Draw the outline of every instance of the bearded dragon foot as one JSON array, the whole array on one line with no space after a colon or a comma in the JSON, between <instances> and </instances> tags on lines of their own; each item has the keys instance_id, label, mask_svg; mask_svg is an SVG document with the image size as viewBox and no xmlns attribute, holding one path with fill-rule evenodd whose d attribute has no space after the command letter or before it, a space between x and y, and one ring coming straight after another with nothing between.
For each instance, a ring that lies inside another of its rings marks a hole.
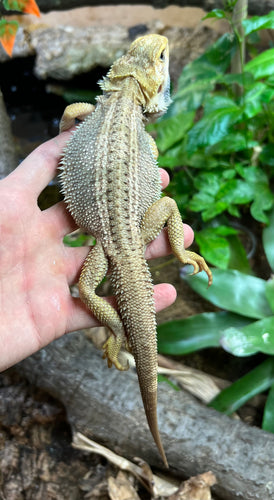
<instances>
[{"instance_id":1,"label":"bearded dragon foot","mask_svg":"<svg viewBox=\"0 0 274 500\"><path fill-rule=\"evenodd\" d=\"M104 344L103 347L104 352L103 357L103 359L107 359L108 367L111 368L113 363L117 369L121 371L125 371L128 370L129 366L128 361L124 366L118 359L118 357L122 346L123 340L120 335L114 336L116 335L112 334L111 335Z\"/></svg>"},{"instance_id":2,"label":"bearded dragon foot","mask_svg":"<svg viewBox=\"0 0 274 500\"><path fill-rule=\"evenodd\" d=\"M200 272L200 271L204 271L207 273L208 277L208 285L209 287L212 283L212 274L210 270L203 257L191 251L187 251L185 250L182 255L181 259L180 259L184 264L188 264L193 266L194 268L193 272L190 274L194 275Z\"/></svg>"}]
</instances>

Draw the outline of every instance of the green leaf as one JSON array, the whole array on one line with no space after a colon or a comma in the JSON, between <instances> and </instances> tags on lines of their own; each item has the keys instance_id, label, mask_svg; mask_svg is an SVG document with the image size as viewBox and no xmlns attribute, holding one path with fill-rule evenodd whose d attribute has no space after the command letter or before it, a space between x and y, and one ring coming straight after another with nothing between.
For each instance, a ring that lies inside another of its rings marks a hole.
<instances>
[{"instance_id":1,"label":"green leaf","mask_svg":"<svg viewBox=\"0 0 274 500\"><path fill-rule=\"evenodd\" d=\"M269 224L268 226L264 228L262 238L263 238L263 242L264 250L268 260L270 266L273 272L274 272L274 209L273 207L271 211L268 215L269 220Z\"/></svg>"},{"instance_id":2,"label":"green leaf","mask_svg":"<svg viewBox=\"0 0 274 500\"><path fill-rule=\"evenodd\" d=\"M94 91L85 89L70 88L72 89L61 87L62 90L58 92L54 92L54 88L55 86L51 86L51 88L53 87L53 93L55 93L59 96L61 94L65 101L70 104L72 103L81 101L86 102L95 103L98 96L98 91Z\"/></svg>"},{"instance_id":3,"label":"green leaf","mask_svg":"<svg viewBox=\"0 0 274 500\"><path fill-rule=\"evenodd\" d=\"M160 154L158 158L158 162L159 166L164 167L168 167L172 168L174 167L183 165L186 161L186 153L184 144L180 144L171 148L166 152L162 155Z\"/></svg>"},{"instance_id":4,"label":"green leaf","mask_svg":"<svg viewBox=\"0 0 274 500\"><path fill-rule=\"evenodd\" d=\"M257 141L248 140L245 134L240 132L233 132L235 133L228 134L220 141L213 145L207 148L206 151L209 154L222 154L222 155L236 152L252 148L258 145Z\"/></svg>"},{"instance_id":5,"label":"green leaf","mask_svg":"<svg viewBox=\"0 0 274 500\"><path fill-rule=\"evenodd\" d=\"M237 44L236 37L232 37L228 32L222 36L212 45L207 49L203 55L185 66L180 76L178 83L178 90L198 80L213 79L218 77L227 70L230 64L231 58L236 49Z\"/></svg>"},{"instance_id":6,"label":"green leaf","mask_svg":"<svg viewBox=\"0 0 274 500\"><path fill-rule=\"evenodd\" d=\"M270 189L269 184L268 178L264 171L257 167L249 166L251 167L244 167L240 164L236 164L235 168L238 172L245 180L246 184L253 193L254 200L250 208L251 213L254 218L259 221L264 223L268 223L268 217L265 212L271 209L272 205L273 205L274 197Z\"/></svg>"},{"instance_id":7,"label":"green leaf","mask_svg":"<svg viewBox=\"0 0 274 500\"><path fill-rule=\"evenodd\" d=\"M256 31L264 29L274 29L274 11L270 11L268 15L262 16L255 16L249 19L242 20L242 24L244 28L245 34L246 36Z\"/></svg>"},{"instance_id":8,"label":"green leaf","mask_svg":"<svg viewBox=\"0 0 274 500\"><path fill-rule=\"evenodd\" d=\"M255 79L260 79L265 77L270 76L274 73L274 48L267 50L263 52L247 63L246 63L244 67L244 71L251 72Z\"/></svg>"},{"instance_id":9,"label":"green leaf","mask_svg":"<svg viewBox=\"0 0 274 500\"><path fill-rule=\"evenodd\" d=\"M265 406L264 411L263 417L262 428L266 431L268 431L274 433L274 383L270 388L270 389Z\"/></svg>"},{"instance_id":10,"label":"green leaf","mask_svg":"<svg viewBox=\"0 0 274 500\"><path fill-rule=\"evenodd\" d=\"M262 185L257 185L257 194L255 199L250 208L250 212L254 219L258 220L260 222L267 224L268 222L268 216L264 212L270 210L273 205L273 201L274 197L270 191L268 186Z\"/></svg>"},{"instance_id":11,"label":"green leaf","mask_svg":"<svg viewBox=\"0 0 274 500\"><path fill-rule=\"evenodd\" d=\"M180 97L180 92L184 90L188 86L190 86L197 82L203 82L203 85L207 85L212 83L218 78L219 74L218 68L208 62L204 56L201 57L186 65L183 70L179 78L178 83L178 90L176 94Z\"/></svg>"},{"instance_id":12,"label":"green leaf","mask_svg":"<svg viewBox=\"0 0 274 500\"><path fill-rule=\"evenodd\" d=\"M214 96L209 96L205 103L204 112L205 115L213 112L214 111L220 110L227 109L227 110L236 108L235 107L235 106L238 108L234 100L224 95L212 95Z\"/></svg>"},{"instance_id":13,"label":"green leaf","mask_svg":"<svg viewBox=\"0 0 274 500\"><path fill-rule=\"evenodd\" d=\"M158 383L160 383L164 382L168 384L171 388L177 391L180 391L180 388L172 382L169 379L169 378L161 374L158 374L157 379L158 379Z\"/></svg>"},{"instance_id":14,"label":"green leaf","mask_svg":"<svg viewBox=\"0 0 274 500\"><path fill-rule=\"evenodd\" d=\"M219 201L215 201L213 204L203 211L202 216L203 221L207 222L208 221L214 218L218 215L223 213L224 212L229 209L228 203L227 202Z\"/></svg>"},{"instance_id":15,"label":"green leaf","mask_svg":"<svg viewBox=\"0 0 274 500\"><path fill-rule=\"evenodd\" d=\"M90 240L90 236L82 233L76 235L67 235L63 238L63 242L66 246L75 247L80 247L86 245Z\"/></svg>"},{"instance_id":16,"label":"green leaf","mask_svg":"<svg viewBox=\"0 0 274 500\"><path fill-rule=\"evenodd\" d=\"M237 47L237 42L236 37L233 37L230 33L226 33L220 37L213 45L209 47L203 55L194 62L198 67L202 61L207 63L216 69L219 74L223 73L227 70L230 65L231 59Z\"/></svg>"},{"instance_id":17,"label":"green leaf","mask_svg":"<svg viewBox=\"0 0 274 500\"><path fill-rule=\"evenodd\" d=\"M195 152L198 147L212 145L218 142L225 137L227 133L229 133L232 126L234 124L242 118L242 110L235 104L232 106L215 110L207 114L193 126L188 135L187 150L190 154Z\"/></svg>"},{"instance_id":18,"label":"green leaf","mask_svg":"<svg viewBox=\"0 0 274 500\"><path fill-rule=\"evenodd\" d=\"M192 125L194 120L195 112L191 111L192 112L185 112L169 118L162 120L156 124L154 124L153 128L157 133L157 138L156 142L158 147L161 152L165 151L174 145L179 141L182 140L186 133Z\"/></svg>"},{"instance_id":19,"label":"green leaf","mask_svg":"<svg viewBox=\"0 0 274 500\"><path fill-rule=\"evenodd\" d=\"M165 116L168 117L174 116L179 113L184 112L195 110L199 108L202 104L210 92L214 89L217 73L214 73L213 77L201 79L182 86L178 89L177 93L173 97L173 101L169 107L167 112Z\"/></svg>"},{"instance_id":20,"label":"green leaf","mask_svg":"<svg viewBox=\"0 0 274 500\"><path fill-rule=\"evenodd\" d=\"M238 236L238 231L235 229L228 226L221 225L216 227L208 227L198 232L195 236L196 241L200 247L200 252L208 262L222 269L225 269L229 267L232 269L236 269L246 274L251 273L250 267L245 250Z\"/></svg>"},{"instance_id":21,"label":"green leaf","mask_svg":"<svg viewBox=\"0 0 274 500\"><path fill-rule=\"evenodd\" d=\"M264 171L258 167L252 166L244 167L242 164L238 163L234 165L236 170L241 176L241 177L245 179L245 181L250 183L251 184L258 185L258 183L267 183L268 179Z\"/></svg>"},{"instance_id":22,"label":"green leaf","mask_svg":"<svg viewBox=\"0 0 274 500\"><path fill-rule=\"evenodd\" d=\"M267 281L266 282L266 296L272 311L273 313L274 311L274 279L272 275L271 278Z\"/></svg>"},{"instance_id":23,"label":"green leaf","mask_svg":"<svg viewBox=\"0 0 274 500\"><path fill-rule=\"evenodd\" d=\"M265 79L265 83L271 87L273 87L274 85L274 75L273 75L269 76L269 77Z\"/></svg>"},{"instance_id":24,"label":"green leaf","mask_svg":"<svg viewBox=\"0 0 274 500\"><path fill-rule=\"evenodd\" d=\"M208 262L223 269L227 269L230 258L230 250L229 243L227 239L221 236L221 233L215 230L219 228L207 228L200 231L196 234L196 241L199 246L201 253Z\"/></svg>"},{"instance_id":25,"label":"green leaf","mask_svg":"<svg viewBox=\"0 0 274 500\"><path fill-rule=\"evenodd\" d=\"M3 5L6 10L13 10L12 2L9 0L3 0Z\"/></svg>"},{"instance_id":26,"label":"green leaf","mask_svg":"<svg viewBox=\"0 0 274 500\"><path fill-rule=\"evenodd\" d=\"M272 312L265 294L265 281L259 278L242 273L236 270L229 270L213 269L213 283L210 288L207 288L207 277L205 273L201 273L195 276L184 276L184 279L188 282L189 286L206 299L215 305L219 307L238 314L252 318L260 319L266 316L272 316Z\"/></svg>"},{"instance_id":27,"label":"green leaf","mask_svg":"<svg viewBox=\"0 0 274 500\"><path fill-rule=\"evenodd\" d=\"M223 335L221 340L221 344L224 349L236 356L247 356L252 355L258 352L262 352L266 354L274 354L274 316L266 317L258 321L252 323L240 329L238 329L233 327L226 330Z\"/></svg>"},{"instance_id":28,"label":"green leaf","mask_svg":"<svg viewBox=\"0 0 274 500\"><path fill-rule=\"evenodd\" d=\"M229 415L236 411L251 398L271 387L274 381L274 358L271 357L242 377L229 387L225 389L215 398L210 402L209 406L214 408L219 411Z\"/></svg>"},{"instance_id":29,"label":"green leaf","mask_svg":"<svg viewBox=\"0 0 274 500\"><path fill-rule=\"evenodd\" d=\"M231 85L236 83L246 88L250 87L254 82L254 78L252 74L247 72L242 72L244 73L229 73L224 75L220 75L218 78L218 83L224 84L230 87Z\"/></svg>"},{"instance_id":30,"label":"green leaf","mask_svg":"<svg viewBox=\"0 0 274 500\"><path fill-rule=\"evenodd\" d=\"M262 151L259 156L260 161L264 164L274 167L274 144L268 144L263 147Z\"/></svg>"},{"instance_id":31,"label":"green leaf","mask_svg":"<svg viewBox=\"0 0 274 500\"><path fill-rule=\"evenodd\" d=\"M262 109L263 102L262 101L262 93L266 90L267 86L263 83L262 82L258 82L253 85L253 87L244 95L243 104L244 113L247 118L251 118L259 113Z\"/></svg>"},{"instance_id":32,"label":"green leaf","mask_svg":"<svg viewBox=\"0 0 274 500\"><path fill-rule=\"evenodd\" d=\"M213 10L205 15L202 19L203 20L205 20L209 18L226 19L227 17L227 12L221 9L213 9Z\"/></svg>"},{"instance_id":33,"label":"green leaf","mask_svg":"<svg viewBox=\"0 0 274 500\"><path fill-rule=\"evenodd\" d=\"M181 355L185 354L209 347L219 346L220 339L223 331L230 326L242 326L248 323L249 319L227 312L219 312L215 313L204 313L190 317L186 319L170 321L157 326L158 338L158 349L160 353L173 355Z\"/></svg>"},{"instance_id":34,"label":"green leaf","mask_svg":"<svg viewBox=\"0 0 274 500\"><path fill-rule=\"evenodd\" d=\"M258 114L262 109L263 103L267 103L271 100L274 95L274 89L270 89L265 84L261 82L257 82L244 96L244 101L243 106L245 115L250 118Z\"/></svg>"},{"instance_id":35,"label":"green leaf","mask_svg":"<svg viewBox=\"0 0 274 500\"><path fill-rule=\"evenodd\" d=\"M192 167L204 169L204 168L208 169L212 169L218 166L219 166L220 162L216 159L213 157L208 156L203 150L199 150L201 151L195 153L192 155L187 157L187 164Z\"/></svg>"},{"instance_id":36,"label":"green leaf","mask_svg":"<svg viewBox=\"0 0 274 500\"><path fill-rule=\"evenodd\" d=\"M199 58L185 66L180 76L178 83L178 90L173 99L173 102L170 106L165 116L168 118L182 112L194 110L201 106L208 95L214 88L216 80L220 78L220 73L224 72L229 66L232 53L235 51L236 41L230 35L225 34L214 44L208 48L206 52Z\"/></svg>"},{"instance_id":37,"label":"green leaf","mask_svg":"<svg viewBox=\"0 0 274 500\"><path fill-rule=\"evenodd\" d=\"M245 204L249 202L253 199L254 193L252 186L248 184L240 179L231 179L221 185L219 190L216 196L216 199L227 203L241 204Z\"/></svg>"},{"instance_id":38,"label":"green leaf","mask_svg":"<svg viewBox=\"0 0 274 500\"><path fill-rule=\"evenodd\" d=\"M215 202L215 198L210 194L207 193L203 191L194 194L189 206L190 210L196 212L206 210L208 210L208 207L214 206Z\"/></svg>"},{"instance_id":39,"label":"green leaf","mask_svg":"<svg viewBox=\"0 0 274 500\"><path fill-rule=\"evenodd\" d=\"M235 269L245 274L253 274L249 263L245 249L238 235L229 235L228 239L230 247L230 252L229 269Z\"/></svg>"},{"instance_id":40,"label":"green leaf","mask_svg":"<svg viewBox=\"0 0 274 500\"><path fill-rule=\"evenodd\" d=\"M216 195L218 192L223 179L223 172L218 169L213 172L204 172L202 171L200 175L197 176L194 182L195 182L195 187L198 191L206 193L212 196Z\"/></svg>"}]
</instances>

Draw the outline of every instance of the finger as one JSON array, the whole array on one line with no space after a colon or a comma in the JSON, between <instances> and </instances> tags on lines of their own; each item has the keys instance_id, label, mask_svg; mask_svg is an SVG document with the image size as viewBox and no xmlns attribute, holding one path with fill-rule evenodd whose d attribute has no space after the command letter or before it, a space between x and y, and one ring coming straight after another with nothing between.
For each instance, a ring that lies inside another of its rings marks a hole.
<instances>
[{"instance_id":1,"label":"finger","mask_svg":"<svg viewBox=\"0 0 274 500\"><path fill-rule=\"evenodd\" d=\"M65 202L62 201L57 203L51 207L43 211L43 216L46 217L49 224L56 229L56 233L62 238L66 235L76 230L78 227L69 212L66 206Z\"/></svg>"},{"instance_id":2,"label":"finger","mask_svg":"<svg viewBox=\"0 0 274 500\"><path fill-rule=\"evenodd\" d=\"M19 166L14 172L18 182L22 181L22 185L26 188L30 188L33 193L37 197L40 193L57 174L58 163L67 142L71 134L71 131L67 131L42 144L31 153Z\"/></svg>"},{"instance_id":3,"label":"finger","mask_svg":"<svg viewBox=\"0 0 274 500\"><path fill-rule=\"evenodd\" d=\"M68 283L70 286L78 282L81 270L85 260L91 248L90 246L86 246L80 247L75 248L66 246L65 248L66 268L66 275Z\"/></svg>"},{"instance_id":4,"label":"finger","mask_svg":"<svg viewBox=\"0 0 274 500\"><path fill-rule=\"evenodd\" d=\"M101 325L98 321L87 308L83 304L80 299L71 297L70 314L68 319L66 333L85 328L88 328ZM156 312L158 312L172 304L176 298L176 290L172 285L163 283L165 284L154 285L154 296ZM114 306L115 303L113 297L105 299Z\"/></svg>"},{"instance_id":5,"label":"finger","mask_svg":"<svg viewBox=\"0 0 274 500\"><path fill-rule=\"evenodd\" d=\"M162 189L165 189L168 185L170 180L169 175L165 169L159 168L161 180Z\"/></svg>"}]
</instances>

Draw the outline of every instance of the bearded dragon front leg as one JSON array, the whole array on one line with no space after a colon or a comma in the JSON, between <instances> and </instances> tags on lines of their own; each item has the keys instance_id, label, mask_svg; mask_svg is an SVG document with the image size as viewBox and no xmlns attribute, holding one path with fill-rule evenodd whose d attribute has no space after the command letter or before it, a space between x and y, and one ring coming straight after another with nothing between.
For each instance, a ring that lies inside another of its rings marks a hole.
<instances>
[{"instance_id":1,"label":"bearded dragon front leg","mask_svg":"<svg viewBox=\"0 0 274 500\"><path fill-rule=\"evenodd\" d=\"M194 268L193 275L203 270L208 274L208 285L210 286L212 282L212 274L205 261L201 256L191 251L185 250L184 243L184 232L182 219L176 203L174 200L168 197L163 197L155 202L146 212L143 218L141 226L143 240L145 245L147 244L156 238L165 224L167 224L168 235L172 250L178 259L184 264L191 264Z\"/></svg>"},{"instance_id":2,"label":"bearded dragon front leg","mask_svg":"<svg viewBox=\"0 0 274 500\"><path fill-rule=\"evenodd\" d=\"M89 103L73 103L65 108L64 112L60 121L59 131L62 132L70 128L75 125L75 119L79 119L81 122L85 118L92 113L95 108L95 106Z\"/></svg>"},{"instance_id":3,"label":"bearded dragon front leg","mask_svg":"<svg viewBox=\"0 0 274 500\"><path fill-rule=\"evenodd\" d=\"M121 347L127 343L122 322L116 310L105 300L96 294L95 290L107 273L108 263L101 244L98 241L95 246L90 251L84 263L79 280L79 292L81 300L83 301L99 321L109 328L111 335L103 346L104 352L103 358L107 358L109 368L113 363L118 370L127 370L129 366L120 364L118 357Z\"/></svg>"}]
</instances>

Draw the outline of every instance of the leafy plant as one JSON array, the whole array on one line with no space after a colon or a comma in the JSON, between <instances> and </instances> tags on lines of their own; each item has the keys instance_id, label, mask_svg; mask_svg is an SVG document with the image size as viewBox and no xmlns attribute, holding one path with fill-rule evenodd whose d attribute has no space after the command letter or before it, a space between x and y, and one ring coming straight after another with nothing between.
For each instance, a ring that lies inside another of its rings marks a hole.
<instances>
[{"instance_id":1,"label":"leafy plant","mask_svg":"<svg viewBox=\"0 0 274 500\"><path fill-rule=\"evenodd\" d=\"M210 288L206 290L206 277L201 274L193 277L184 278L193 289L216 306L222 309L220 312L204 313L185 319L168 322L158 326L158 343L159 351L166 354L180 355L196 351L202 348L219 346L236 356L249 356L259 352L264 353L268 358L240 379L224 390L209 404L213 407L230 415L253 396L264 391L269 390L263 418L263 428L274 432L274 284L274 279L265 280L233 270L214 269L213 274L213 283ZM263 236L264 250L271 268L274 272L274 247L273 243L274 225L274 208L269 215L270 225L264 229Z\"/></svg>"},{"instance_id":2,"label":"leafy plant","mask_svg":"<svg viewBox=\"0 0 274 500\"><path fill-rule=\"evenodd\" d=\"M34 0L0 0L0 41L4 49L10 57L12 54L13 48L19 24L16 20L7 20L1 16L1 7L8 11L16 11L29 14L33 14L39 17L40 13L38 6Z\"/></svg>"},{"instance_id":3,"label":"leafy plant","mask_svg":"<svg viewBox=\"0 0 274 500\"><path fill-rule=\"evenodd\" d=\"M210 262L224 269L233 266L245 272L249 271L245 254L229 222L231 218L239 218L246 209L256 221L267 224L269 211L274 204L274 198L271 188L274 160L274 48L269 49L254 57L242 67L242 72L234 74L228 73L232 58L243 40L237 31L232 34L225 34L200 57L186 66L183 70L178 83L178 88L168 112L163 119L149 128L156 133L156 142L160 152L159 165L171 168L173 176L168 192L175 198L184 217L189 217L190 212L197 212L202 229L198 234L197 241L205 258ZM262 29L274 27L274 11L263 17L256 16L242 22L246 38ZM205 16L229 19L229 12L217 9ZM232 263L233 247L236 243L241 250L241 258ZM235 90L236 86L241 89L240 93Z\"/></svg>"}]
</instances>

